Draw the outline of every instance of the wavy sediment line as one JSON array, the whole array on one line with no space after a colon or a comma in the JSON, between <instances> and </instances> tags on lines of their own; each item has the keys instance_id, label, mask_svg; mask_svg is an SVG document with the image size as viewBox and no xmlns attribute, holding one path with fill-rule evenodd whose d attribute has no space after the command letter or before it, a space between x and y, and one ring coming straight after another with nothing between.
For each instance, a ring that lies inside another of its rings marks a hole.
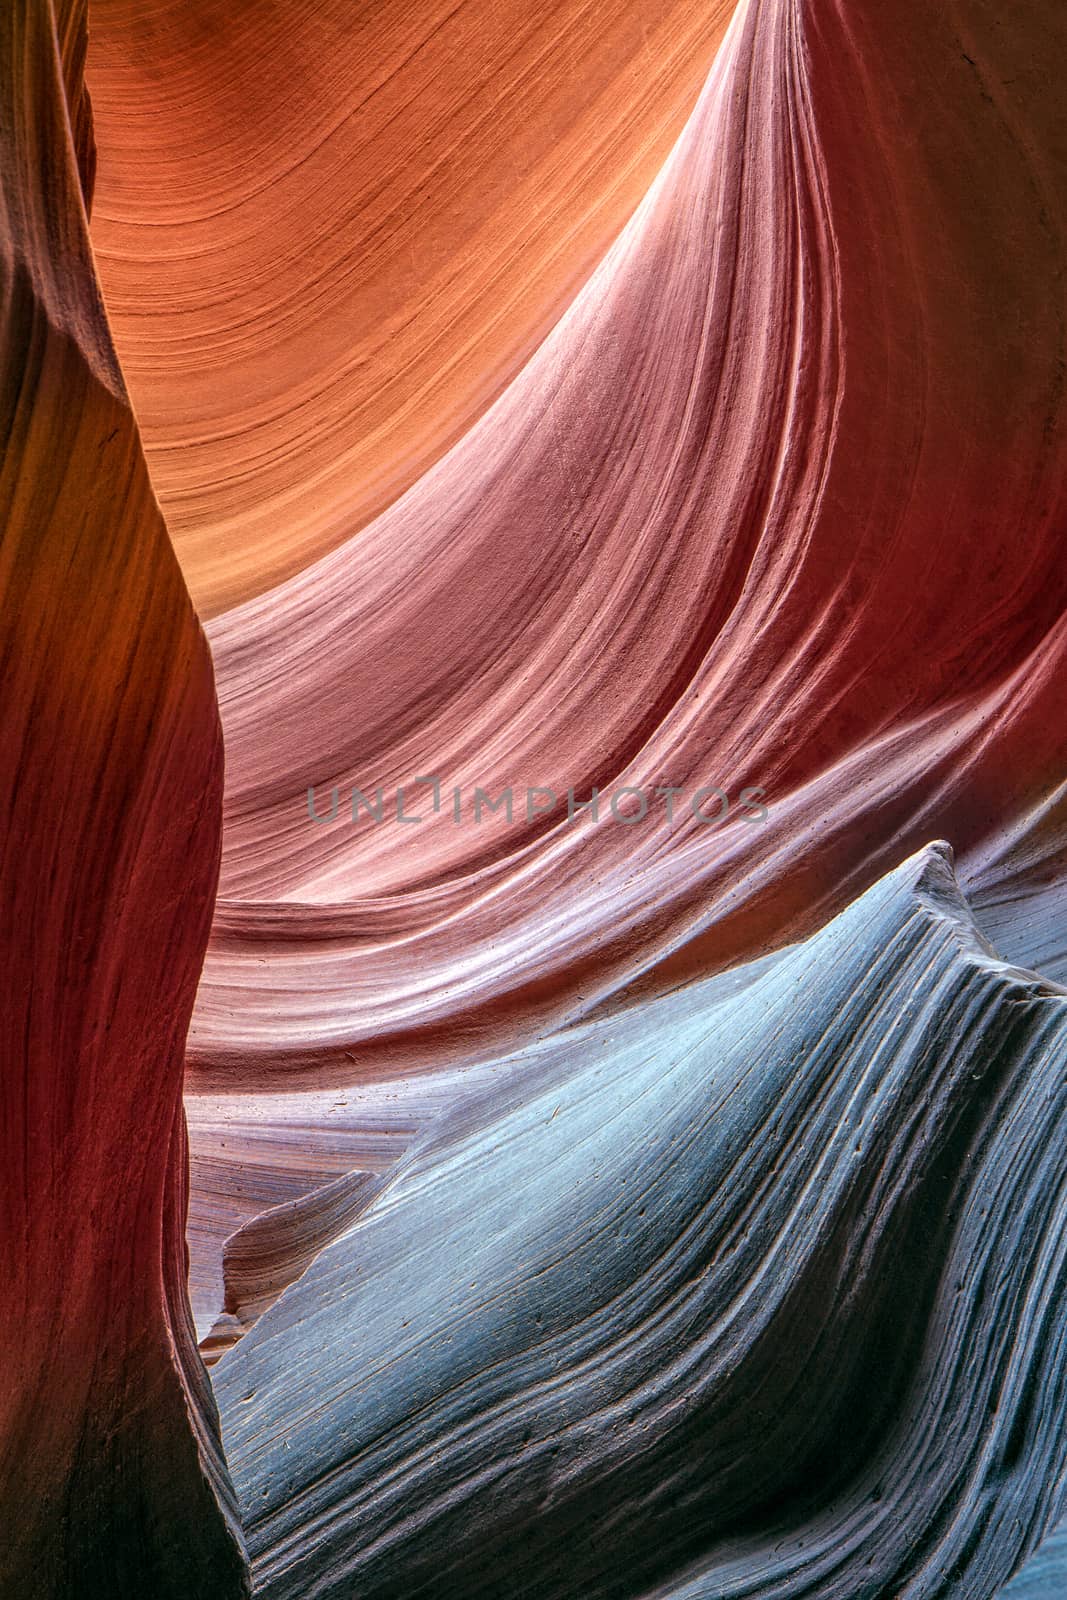
<instances>
[{"instance_id":1,"label":"wavy sediment line","mask_svg":"<svg viewBox=\"0 0 1067 1600\"><path fill-rule=\"evenodd\" d=\"M638 195L727 9L662 0L410 6L99 0L103 94L120 135L101 173L110 212L98 231L165 504L174 508L192 580L225 609L212 623L228 752L221 896L185 1056L219 870L223 756L210 657L160 513L100 297L87 220L95 173L83 0L12 0L0 17L0 595L3 605L0 1035L0 1591L22 1600L248 1600L471 1600L916 1600L1059 1595L1067 1470L1067 1001L1062 905L1067 618L1064 256L1067 138L1055 61L1067 61L1067 12L1049 0L995 16L986 1L741 0L692 117L652 186L582 289L590 261ZM447 799L417 824L308 817L304 792L411 784L566 792L729 793L729 819L709 827L694 809L563 821L557 808L454 826ZM407 275L395 263L428 218L430 243ZM755 784L765 818L732 808Z\"/></svg>"},{"instance_id":2,"label":"wavy sediment line","mask_svg":"<svg viewBox=\"0 0 1067 1600\"><path fill-rule=\"evenodd\" d=\"M1063 886L1067 873L1067 784L1060 783L1041 804L1022 814L971 861L967 890L978 921L998 949L1062 982L1067 981L1067 924L1063 915Z\"/></svg>"},{"instance_id":3,"label":"wavy sediment line","mask_svg":"<svg viewBox=\"0 0 1067 1600\"><path fill-rule=\"evenodd\" d=\"M218 1417L189 1322L184 1238L186 1159L181 1093L185 1037L211 918L221 832L221 739L209 657L154 498L97 291L85 217L93 170L91 119L81 80L87 14L84 1L12 0L0 10L0 520L0 676L0 785L5 813L0 838L0 1454L0 1592L17 1600L72 1600L149 1595L158 1600L234 1600L249 1593L243 1543L218 1433Z\"/></svg>"},{"instance_id":4,"label":"wavy sediment line","mask_svg":"<svg viewBox=\"0 0 1067 1600\"><path fill-rule=\"evenodd\" d=\"M665 989L809 934L908 850L937 833L956 841L963 875L1062 783L1067 584L1059 536L1064 521L1063 314L1045 286L1062 272L1067 219L1054 90L1025 63L1067 56L1062 15L1050 2L995 20L974 0L893 13L869 3L831 4L815 15L789 0L750 0L738 9L696 111L655 186L582 293L506 393L441 462L367 529L304 573L212 622L229 768L221 897L189 1045L192 1088L211 1092L353 1083L500 1053L585 1014L629 985ZM594 826L551 815L455 827L446 794L536 784L582 799L623 786L764 787L770 820L708 828L693 816ZM307 786L395 790L418 774L439 774L447 800L417 828L360 817L317 826L306 814Z\"/></svg>"},{"instance_id":5,"label":"wavy sediment line","mask_svg":"<svg viewBox=\"0 0 1067 1600\"><path fill-rule=\"evenodd\" d=\"M153 479L196 603L209 616L269 587L348 538L421 475L483 412L542 338L643 195L692 107L732 8L727 0L552 0L533 8L519 0L353 4L347 0L94 0L90 75L103 152L93 235L118 347L136 404Z\"/></svg>"},{"instance_id":6,"label":"wavy sediment line","mask_svg":"<svg viewBox=\"0 0 1067 1600\"><path fill-rule=\"evenodd\" d=\"M718 978L574 1032L534 1095L494 1118L486 1104L404 1168L351 1231L329 1247L216 1368L215 1381L258 1586L262 1596L498 1595L571 1597L812 1596L991 1594L1058 1514L1049 1492L1066 1465L1064 1313L1067 1185L1067 992L997 959L974 928L942 847L930 847L889 875L825 929L728 993Z\"/></svg>"}]
</instances>

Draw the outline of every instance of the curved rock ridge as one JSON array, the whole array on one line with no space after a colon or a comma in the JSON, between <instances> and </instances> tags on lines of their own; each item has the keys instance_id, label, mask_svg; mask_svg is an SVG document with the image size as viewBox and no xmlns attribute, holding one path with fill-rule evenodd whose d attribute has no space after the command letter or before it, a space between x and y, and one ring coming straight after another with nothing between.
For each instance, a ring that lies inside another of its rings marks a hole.
<instances>
[{"instance_id":1,"label":"curved rock ridge","mask_svg":"<svg viewBox=\"0 0 1067 1600\"><path fill-rule=\"evenodd\" d=\"M230 1244L258 1217L271 1214L284 1234L308 1197L355 1172L383 1177L456 1101L499 1074L495 1063L328 1091L291 1094L224 1095L189 1094L186 1098L191 1151L190 1296L199 1334L206 1338L225 1307L241 1300L243 1291L234 1283L227 1287L224 1261ZM235 1248L244 1256L246 1239ZM264 1239L258 1227L251 1234Z\"/></svg>"},{"instance_id":2,"label":"curved rock ridge","mask_svg":"<svg viewBox=\"0 0 1067 1600\"><path fill-rule=\"evenodd\" d=\"M87 14L80 0L8 0L0 10L0 592L0 795L0 1526L0 1593L8 1600L230 1600L248 1593L247 1569L214 1406L188 1315L184 1234L186 1157L181 1091L185 1037L210 921L221 833L222 749L210 660L152 492L97 290L85 218L93 170L91 115L81 80Z\"/></svg>"},{"instance_id":3,"label":"curved rock ridge","mask_svg":"<svg viewBox=\"0 0 1067 1600\"><path fill-rule=\"evenodd\" d=\"M454 1112L447 1134L405 1164L356 1225L327 1247L214 1371L257 1587L262 1596L613 1597L835 1597L992 1595L1055 1519L1066 1454L1067 991L998 959L975 929L942 845L906 861L814 937L753 972L717 977L580 1028L534 1051L530 1095L509 1107L490 1095Z\"/></svg>"},{"instance_id":4,"label":"curved rock ridge","mask_svg":"<svg viewBox=\"0 0 1067 1600\"><path fill-rule=\"evenodd\" d=\"M196 603L207 616L272 585L353 534L423 472L484 410L545 334L644 194L693 105L733 6L726 0L550 0L533 7L524 0L377 0L369 6L337 0L94 0L89 73L103 151L93 235L118 347L141 423L151 472Z\"/></svg>"},{"instance_id":5,"label":"curved rock ridge","mask_svg":"<svg viewBox=\"0 0 1067 1600\"><path fill-rule=\"evenodd\" d=\"M1067 783L1060 783L1040 805L1016 818L973 857L969 873L969 896L981 928L1004 954L1036 968L1058 981L1067 982L1067 920L1064 916L1064 885L1067 881Z\"/></svg>"},{"instance_id":6,"label":"curved rock ridge","mask_svg":"<svg viewBox=\"0 0 1067 1600\"><path fill-rule=\"evenodd\" d=\"M506 1059L324 1093L235 1096L189 1095L193 1146L192 1183L200 1208L191 1221L192 1301L205 1360L211 1365L250 1328L270 1303L309 1266L309 1257L337 1237L405 1163L491 1122L568 1073L576 1030L567 1028ZM777 963L777 953L705 981L699 991L701 1001L735 994Z\"/></svg>"},{"instance_id":7,"label":"curved rock ridge","mask_svg":"<svg viewBox=\"0 0 1067 1600\"><path fill-rule=\"evenodd\" d=\"M744 0L689 124L646 200L563 318L498 402L407 494L331 556L211 623L228 754L221 896L189 1044L193 1088L219 1091L352 1083L506 1052L620 994L663 990L807 935L926 837L945 833L993 897L1012 894L994 861L1011 829L1026 829L1061 786L1065 758L1067 437L1064 427L1063 239L1067 236L1067 154L1057 78L1034 63L1067 60L1064 9L1052 0L996 15L982 0L888 8L871 0ZM677 787L675 816L655 797L644 820L567 818L565 797ZM722 786L731 809L717 826L694 816L690 800L709 786ZM475 787L515 791L515 814L470 814ZM373 798L383 788L384 821L349 805L353 786ZM561 803L527 817L529 787L550 786ZM740 806L745 787L763 789L764 822ZM403 786L420 825L399 822L393 798ZM310 820L309 785L326 817L336 789L336 819ZM441 809L415 778L441 779ZM450 796L458 785L466 810L456 825Z\"/></svg>"},{"instance_id":8,"label":"curved rock ridge","mask_svg":"<svg viewBox=\"0 0 1067 1600\"><path fill-rule=\"evenodd\" d=\"M258 1213L224 1241L222 1263L224 1287L223 1314L216 1319L202 1345L205 1361L215 1361L250 1328L290 1284L300 1277L326 1245L348 1229L388 1180L383 1176L357 1168L280 1206Z\"/></svg>"}]
</instances>

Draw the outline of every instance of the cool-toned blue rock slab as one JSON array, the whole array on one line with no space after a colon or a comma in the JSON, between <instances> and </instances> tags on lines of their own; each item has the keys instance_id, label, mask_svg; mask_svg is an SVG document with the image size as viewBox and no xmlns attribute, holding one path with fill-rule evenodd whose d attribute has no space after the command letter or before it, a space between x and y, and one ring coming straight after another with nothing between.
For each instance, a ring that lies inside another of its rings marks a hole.
<instances>
[{"instance_id":1,"label":"cool-toned blue rock slab","mask_svg":"<svg viewBox=\"0 0 1067 1600\"><path fill-rule=\"evenodd\" d=\"M276 1302L216 1370L224 1430L259 1588L263 1597L602 1600L992 1596L1059 1512L1050 1491L1066 1464L1067 994L997 958L976 932L943 847L931 847L898 868L816 936L750 974L742 971L591 1024L502 1067L502 1091L475 1101Z\"/></svg>"}]
</instances>

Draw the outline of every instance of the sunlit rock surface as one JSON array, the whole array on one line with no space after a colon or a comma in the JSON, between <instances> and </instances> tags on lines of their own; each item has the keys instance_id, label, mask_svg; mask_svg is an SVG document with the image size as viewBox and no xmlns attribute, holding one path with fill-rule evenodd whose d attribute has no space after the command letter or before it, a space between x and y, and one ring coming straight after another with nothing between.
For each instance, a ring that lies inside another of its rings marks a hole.
<instances>
[{"instance_id":1,"label":"sunlit rock surface","mask_svg":"<svg viewBox=\"0 0 1067 1600\"><path fill-rule=\"evenodd\" d=\"M0 1597L229 1597L255 1583L270 1600L554 1597L570 1600L1058 1600L1063 1586L1064 1330L1067 630L1064 239L1067 235L1067 17L1057 0L1004 9L979 0L749 0L345 5L344 0L92 0L87 58L84 3L12 0L0 21L3 788L0 997ZM220 705L186 585L208 622Z\"/></svg>"},{"instance_id":2,"label":"sunlit rock surface","mask_svg":"<svg viewBox=\"0 0 1067 1600\"><path fill-rule=\"evenodd\" d=\"M152 475L196 603L208 615L262 590L344 540L399 494L471 424L535 348L642 197L691 109L733 7L728 0L458 0L373 0L94 0L89 72L102 152L93 234L118 347L142 425Z\"/></svg>"},{"instance_id":3,"label":"sunlit rock surface","mask_svg":"<svg viewBox=\"0 0 1067 1600\"><path fill-rule=\"evenodd\" d=\"M1062 297L1067 155L1058 80L1032 62L1066 58L1062 9L1044 3L1004 18L971 0L944 7L751 1L739 9L687 130L637 214L522 374L451 452L374 522L315 566L211 623L227 749L227 805L220 901L190 1042L192 1086L219 1091L340 1084L501 1053L638 983L643 993L708 973L808 933L929 836L945 835L996 901L1002 847L1063 866L1051 805L1063 786L1067 572ZM674 821L661 797L638 824L566 817L566 796L676 786ZM711 826L692 816L690 797L715 784L731 797L729 817ZM471 815L476 787L515 790L515 814ZM738 808L745 786L762 787L769 815L758 823ZM558 805L526 819L529 787L551 787ZM383 789L383 823L349 800ZM396 790L403 787L419 825L396 820ZM440 778L440 810L413 779Z\"/></svg>"}]
</instances>

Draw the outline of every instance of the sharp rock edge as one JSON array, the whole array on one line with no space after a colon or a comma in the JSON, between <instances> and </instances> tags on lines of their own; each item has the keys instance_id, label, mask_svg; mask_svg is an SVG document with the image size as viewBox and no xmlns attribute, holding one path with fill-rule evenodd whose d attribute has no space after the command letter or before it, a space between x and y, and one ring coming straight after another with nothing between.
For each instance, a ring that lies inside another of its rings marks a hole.
<instances>
[{"instance_id":1,"label":"sharp rock edge","mask_svg":"<svg viewBox=\"0 0 1067 1600\"><path fill-rule=\"evenodd\" d=\"M537 1063L533 1097L493 1116L488 1102L405 1168L349 1232L325 1250L216 1368L216 1387L257 1583L264 1600L520 1597L560 1600L862 1600L992 1596L1059 1512L1050 1490L1065 1468L1067 1371L1067 992L996 957L974 927L943 846L930 846L886 877L819 933L756 972L690 987L575 1031L553 1064Z\"/></svg>"}]
</instances>

